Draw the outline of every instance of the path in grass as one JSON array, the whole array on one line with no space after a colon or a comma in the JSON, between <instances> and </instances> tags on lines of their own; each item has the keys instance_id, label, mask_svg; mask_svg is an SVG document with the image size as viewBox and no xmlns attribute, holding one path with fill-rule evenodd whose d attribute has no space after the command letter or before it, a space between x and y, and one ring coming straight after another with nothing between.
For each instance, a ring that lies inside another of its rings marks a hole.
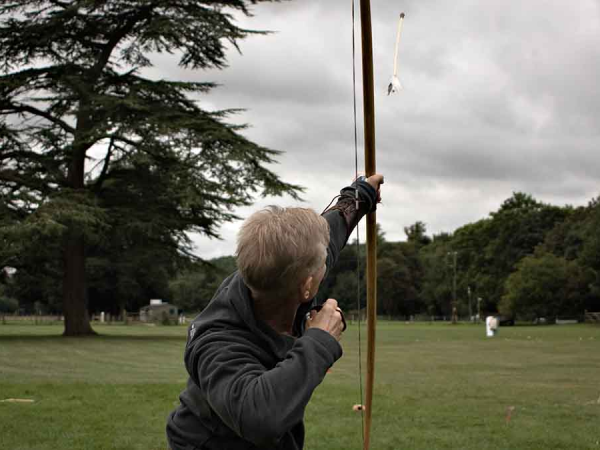
<instances>
[{"instance_id":1,"label":"path in grass","mask_svg":"<svg viewBox=\"0 0 600 450\"><path fill-rule=\"evenodd\" d=\"M499 337L487 339L481 326L438 324L379 323L378 334L375 410L372 449L600 449L600 327L584 326L513 327L501 328ZM0 403L0 449L165 449L164 428L166 414L177 404L177 395L187 380L182 361L185 327L96 326L101 336L92 338L63 338L61 326L0 325L0 398L32 398L34 404ZM360 416L352 412L352 405L358 402L357 328L352 325L342 340L345 354L327 377L307 409L307 450L361 449Z\"/></svg>"}]
</instances>

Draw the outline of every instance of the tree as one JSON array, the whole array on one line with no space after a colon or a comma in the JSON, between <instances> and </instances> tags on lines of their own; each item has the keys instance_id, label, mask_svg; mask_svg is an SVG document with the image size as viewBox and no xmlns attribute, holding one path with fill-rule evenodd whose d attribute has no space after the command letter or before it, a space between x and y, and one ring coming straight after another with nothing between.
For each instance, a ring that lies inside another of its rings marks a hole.
<instances>
[{"instance_id":1,"label":"tree","mask_svg":"<svg viewBox=\"0 0 600 450\"><path fill-rule=\"evenodd\" d=\"M419 252L425 244L424 240L425 227L422 222L417 222L416 226L420 226L420 237L416 239L409 239L405 242L386 242L378 256L378 294L380 310L383 314L396 316L400 315L409 316L419 311L422 307L420 293L423 281L423 268ZM427 242L431 241L427 237Z\"/></svg>"},{"instance_id":2,"label":"tree","mask_svg":"<svg viewBox=\"0 0 600 450\"><path fill-rule=\"evenodd\" d=\"M497 266L499 261L493 257L493 252L486 252L486 248L492 241L494 234L494 224L492 219L486 218L463 226L457 229L452 238L452 249L457 252L457 266L458 270L457 283L457 293L460 314L474 315L477 311L477 299L482 298L481 308L483 312L495 312L497 300L493 299L498 288L497 277L490 274L498 274Z\"/></svg>"},{"instance_id":3,"label":"tree","mask_svg":"<svg viewBox=\"0 0 600 450\"><path fill-rule=\"evenodd\" d=\"M2 322L5 323L5 314L10 313L16 312L19 306L17 300L6 295L4 285L0 283L0 316L2 316Z\"/></svg>"},{"instance_id":4,"label":"tree","mask_svg":"<svg viewBox=\"0 0 600 450\"><path fill-rule=\"evenodd\" d=\"M404 231L407 237L407 241L415 244L419 246L427 245L431 242L431 238L426 235L426 224L420 221L418 221L408 227L404 227Z\"/></svg>"},{"instance_id":5,"label":"tree","mask_svg":"<svg viewBox=\"0 0 600 450\"><path fill-rule=\"evenodd\" d=\"M518 269L508 277L505 288L506 292L499 305L500 312L507 315L516 315L524 319L530 320L537 317L577 316L582 314L589 291L589 286L591 279L590 271L583 269L574 261L569 261L561 257L539 251L534 255L526 256L518 265Z\"/></svg>"},{"instance_id":6,"label":"tree","mask_svg":"<svg viewBox=\"0 0 600 450\"><path fill-rule=\"evenodd\" d=\"M336 263L327 274L320 286L317 297L322 300L329 298L334 298L341 304L343 309L357 309L357 277L361 287L361 297L364 297L364 289L363 284L365 268L365 249L363 244L358 249L355 241L346 245L340 253ZM357 275L357 265L360 265L360 274Z\"/></svg>"},{"instance_id":7,"label":"tree","mask_svg":"<svg viewBox=\"0 0 600 450\"><path fill-rule=\"evenodd\" d=\"M548 233L542 247L544 251L549 252L557 256L561 256L570 261L576 261L583 268L590 270L593 277L590 287L591 292L586 307L595 311L600 309L600 239L598 231L600 227L600 197L592 200L587 206L571 210L569 215L564 222L558 224Z\"/></svg>"},{"instance_id":8,"label":"tree","mask_svg":"<svg viewBox=\"0 0 600 450\"><path fill-rule=\"evenodd\" d=\"M417 290L411 275L410 268L402 255L400 258L393 259L389 257L382 258L378 260L378 272L379 276L378 285L378 294L380 309L381 313L391 316L398 316L400 315L409 316L415 313L418 296Z\"/></svg>"},{"instance_id":9,"label":"tree","mask_svg":"<svg viewBox=\"0 0 600 450\"><path fill-rule=\"evenodd\" d=\"M470 279L475 281L478 296L484 297L486 310L494 311L504 292L505 281L510 274L516 270L516 264L526 256L533 254L537 246L543 243L546 235L557 224L563 222L568 215L568 209L545 204L537 201L527 194L517 192L511 197L503 202L499 210L490 214L490 218L465 226L468 230L459 240L462 248L469 248L469 267ZM456 235L462 234L457 230Z\"/></svg>"},{"instance_id":10,"label":"tree","mask_svg":"<svg viewBox=\"0 0 600 450\"><path fill-rule=\"evenodd\" d=\"M362 310L366 305L366 289L364 286L365 281L366 259L366 248L364 243L357 246L357 241L355 240L343 248L334 267L328 272L326 277L320 285L317 297L323 300L330 298L335 298L344 310L358 309L359 303L357 300L358 286L361 286L360 306ZM377 248L378 258L390 248L389 244L385 239L385 233L377 223ZM357 266L360 272L357 275Z\"/></svg>"},{"instance_id":11,"label":"tree","mask_svg":"<svg viewBox=\"0 0 600 450\"><path fill-rule=\"evenodd\" d=\"M173 304L187 311L201 311L209 302L215 292L210 284L208 273L206 271L196 270L194 271L186 271L181 273L169 283L169 287Z\"/></svg>"},{"instance_id":12,"label":"tree","mask_svg":"<svg viewBox=\"0 0 600 450\"><path fill-rule=\"evenodd\" d=\"M154 80L143 76L144 69L152 66L151 53L179 53L179 66L190 69L225 68L226 43L236 48L240 40L256 32L236 27L231 11L249 15L248 6L264 0L169 1L14 0L0 7L0 210L9 210L14 223L1 228L0 241L12 243L38 236L51 236L60 242L63 264L63 308L65 316L65 335L92 334L86 306L86 258L89 248L110 237L118 217L134 217L126 233L140 233L155 242L189 255L191 247L188 231L217 237L219 224L234 219L232 207L250 204L254 194L275 195L286 193L296 197L301 188L285 183L266 167L279 152L254 144L240 134L244 127L225 122L233 111L207 112L198 106L197 97L215 87L215 83ZM112 203L109 195L126 186L127 201Z\"/></svg>"},{"instance_id":13,"label":"tree","mask_svg":"<svg viewBox=\"0 0 600 450\"><path fill-rule=\"evenodd\" d=\"M225 278L235 271L236 267L235 259L232 257L221 257L209 261L205 263L195 265L180 272L169 284L170 296L174 304L188 312L197 312L202 310L210 301Z\"/></svg>"},{"instance_id":14,"label":"tree","mask_svg":"<svg viewBox=\"0 0 600 450\"><path fill-rule=\"evenodd\" d=\"M429 315L450 315L452 294L451 274L448 268L448 253L452 247L452 235L445 234L434 235L432 243L422 248L420 254L420 258L423 269L423 278L420 296L425 304Z\"/></svg>"},{"instance_id":15,"label":"tree","mask_svg":"<svg viewBox=\"0 0 600 450\"><path fill-rule=\"evenodd\" d=\"M358 294L358 282L362 283L363 280L357 278L356 271L345 271L336 276L336 282L333 289L327 297L336 299L340 307L345 311L357 310L358 306L357 296ZM365 288L361 285L361 301L365 296ZM322 298L324 301L326 298Z\"/></svg>"},{"instance_id":16,"label":"tree","mask_svg":"<svg viewBox=\"0 0 600 450\"><path fill-rule=\"evenodd\" d=\"M20 309L27 313L35 313L36 305L43 305L45 311L59 314L62 310L62 290L60 284L63 272L63 268L60 259L60 237L49 232L33 234L26 224L21 232L28 239L12 239L11 243L6 254L9 258L0 260L0 265L10 263L15 270L6 286L6 293L11 297L18 299ZM18 229L18 225L13 227Z\"/></svg>"},{"instance_id":17,"label":"tree","mask_svg":"<svg viewBox=\"0 0 600 450\"><path fill-rule=\"evenodd\" d=\"M588 268L593 275L593 279L590 284L591 292L591 297L587 308L596 311L600 310L600 237L598 231L600 228L600 196L591 202L588 206L590 212L588 219L585 224L584 233L584 244L578 262L584 267Z\"/></svg>"},{"instance_id":18,"label":"tree","mask_svg":"<svg viewBox=\"0 0 600 450\"><path fill-rule=\"evenodd\" d=\"M96 246L88 252L87 264L89 307L91 311L106 311L112 314L120 314L122 310L131 311L137 311L141 307L148 304L148 300L152 298L164 299L169 298L168 282L174 275L179 265L183 263L181 256L177 253L176 249L162 246L147 239L143 236L127 236L117 230L110 245ZM122 252L123 247L127 249L126 253Z\"/></svg>"}]
</instances>

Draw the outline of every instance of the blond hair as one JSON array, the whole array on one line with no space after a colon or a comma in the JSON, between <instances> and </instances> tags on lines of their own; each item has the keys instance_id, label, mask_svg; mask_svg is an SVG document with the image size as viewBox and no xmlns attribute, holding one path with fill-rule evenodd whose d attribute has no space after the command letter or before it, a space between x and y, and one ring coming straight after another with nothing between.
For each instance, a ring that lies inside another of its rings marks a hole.
<instances>
[{"instance_id":1,"label":"blond hair","mask_svg":"<svg viewBox=\"0 0 600 450\"><path fill-rule=\"evenodd\" d=\"M318 271L325 263L329 241L329 227L327 221L311 209L299 208L283 208L275 206L270 206L253 214L244 222L238 234L236 255L238 268L246 284L252 289L259 292L287 294L299 289L302 282L310 275Z\"/></svg>"}]
</instances>

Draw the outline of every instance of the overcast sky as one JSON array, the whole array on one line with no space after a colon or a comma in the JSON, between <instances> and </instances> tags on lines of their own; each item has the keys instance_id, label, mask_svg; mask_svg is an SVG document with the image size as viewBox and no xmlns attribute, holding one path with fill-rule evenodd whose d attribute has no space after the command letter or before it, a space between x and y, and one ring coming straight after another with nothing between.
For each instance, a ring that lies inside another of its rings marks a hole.
<instances>
[{"instance_id":1,"label":"overcast sky","mask_svg":"<svg viewBox=\"0 0 600 450\"><path fill-rule=\"evenodd\" d=\"M429 234L449 231L487 216L515 191L524 191L548 203L582 205L599 194L600 149L600 2L596 0L559 1L511 0L500 2L466 1L379 1L372 1L375 80L377 170L386 176L382 193L384 204L378 210L378 219L389 241L404 240L403 227L420 220L426 223ZM217 82L223 85L204 98L204 108L246 108L234 121L252 125L245 134L259 144L284 151L275 170L285 181L306 186L305 206L321 211L338 191L352 180L354 173L351 14L351 1L298 0L253 7L254 17L240 22L247 27L277 31L273 35L253 37L241 42L242 56L231 50L228 68L223 71L184 73L167 59L160 59L154 74L165 77ZM196 237L197 253L205 258L234 254L238 221L222 227L222 242ZM398 61L404 91L389 97L385 94L392 71L397 23L400 12L406 12ZM357 86L359 137L359 165L363 164L359 26L357 22ZM288 198L271 198L237 211L243 218L266 204L298 205Z\"/></svg>"}]
</instances>

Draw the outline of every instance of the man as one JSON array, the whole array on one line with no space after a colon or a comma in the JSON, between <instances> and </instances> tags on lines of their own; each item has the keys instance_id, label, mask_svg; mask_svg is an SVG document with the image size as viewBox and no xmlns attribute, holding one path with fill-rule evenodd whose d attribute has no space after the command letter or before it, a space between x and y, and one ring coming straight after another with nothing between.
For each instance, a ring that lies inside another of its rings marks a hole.
<instances>
[{"instance_id":1,"label":"man","mask_svg":"<svg viewBox=\"0 0 600 450\"><path fill-rule=\"evenodd\" d=\"M301 450L304 443L304 411L314 390L322 381L327 371L343 353L339 343L344 326L342 313L334 298L320 304L315 297L321 282L336 262L352 231L362 217L376 208L383 176L373 175L367 179L360 177L352 186L344 188L336 204L320 216L310 209L269 207L250 216L240 230L236 251L238 270L224 281L209 304L189 327L184 359L189 376L187 386L180 396L180 405L168 416L167 433L169 444L173 450L248 450L252 449Z\"/></svg>"}]
</instances>

